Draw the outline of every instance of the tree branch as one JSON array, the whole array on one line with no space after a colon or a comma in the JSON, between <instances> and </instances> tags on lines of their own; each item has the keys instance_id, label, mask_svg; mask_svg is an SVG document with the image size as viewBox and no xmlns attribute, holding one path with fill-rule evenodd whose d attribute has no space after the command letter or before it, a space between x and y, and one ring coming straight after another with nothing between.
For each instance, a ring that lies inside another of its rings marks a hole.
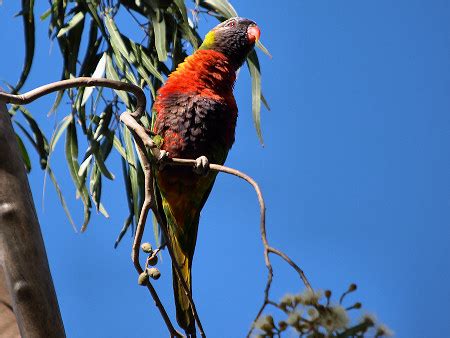
<instances>
[{"instance_id":1,"label":"tree branch","mask_svg":"<svg viewBox=\"0 0 450 338\"><path fill-rule=\"evenodd\" d=\"M157 148L155 144L138 121L145 111L146 99L142 89L132 84L107 79L83 77L68 80L60 81L39 87L22 95L16 95L0 93L0 99L9 103L20 104L26 104L46 94L63 89L86 86L101 86L129 92L136 96L137 102L136 110L132 112L125 112L120 117L121 121L131 130L135 139L140 160L142 164L145 177L145 199L141 211L132 250L132 259L138 274L143 272L139 262L139 250L149 209L153 211L160 225L166 239L168 239L167 225L159 213L153 197L153 176L148 151L156 160L157 164L189 166L195 167L197 163L194 159L169 158L166 152ZM260 228L261 238L264 248L264 258L268 273L267 281L264 291L264 300L248 333L247 338L252 333L256 322L260 317L266 306L270 304L269 295L273 279L273 268L269 256L270 252L280 257L296 271L307 288L313 292L310 284L304 273L296 263L283 252L269 245L266 232L265 215L265 204L260 187L253 178L238 170L217 164L210 164L209 169L214 171L228 173L246 181L255 189L260 207ZM185 280L183 279L169 243L168 250L175 267L175 271L189 300L201 337L205 336L193 299ZM147 286L172 336L181 335L173 326L156 292L149 281Z\"/></svg>"}]
</instances>

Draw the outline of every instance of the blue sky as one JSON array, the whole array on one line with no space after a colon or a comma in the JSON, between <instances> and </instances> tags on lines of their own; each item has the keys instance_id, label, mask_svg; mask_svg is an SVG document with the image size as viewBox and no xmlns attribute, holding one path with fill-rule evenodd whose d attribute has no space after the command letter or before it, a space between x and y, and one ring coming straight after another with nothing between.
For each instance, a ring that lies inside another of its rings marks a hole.
<instances>
[{"instance_id":1,"label":"blue sky","mask_svg":"<svg viewBox=\"0 0 450 338\"><path fill-rule=\"evenodd\" d=\"M333 290L337 295L354 281L360 288L348 301L361 301L365 310L374 313L401 337L437 337L450 330L447 305L450 301L450 226L450 26L448 1L285 1L283 8L268 0L250 1L234 0L234 4L240 15L254 19L261 28L263 41L273 55L273 60L261 55L264 92L273 110L262 112L262 124L266 147L259 146L251 118L250 81L246 70L240 72L236 88L236 96L240 110L235 144L226 163L251 175L260 183L266 199L268 235L271 243L291 255L304 270L315 288ZM130 236L114 251L113 244L126 216L126 204L116 156L107 163L119 179L105 186L105 206L112 216L108 220L95 215L86 234L75 234L65 216L52 186L48 185L42 205L43 176L34 157L35 168L29 177L38 212L66 330L69 337L116 337L165 336L165 328L146 290L136 285L137 277L130 260ZM235 178L220 175L202 215L193 271L194 296L206 331L210 337L242 337L246 332L262 300L266 275L258 229L258 204L251 188ZM23 57L23 37L20 18L13 19L20 2L4 1L0 9L0 41L2 45L0 81L16 82L21 69ZM47 22L37 24L36 58L26 90L59 79L61 66L60 51L47 40ZM80 223L82 215L66 168L61 141L52 160L73 214ZM302 290L303 286L292 271L274 256L275 272L273 298ZM47 97L28 106L49 136L57 121L69 113L69 107L62 105L55 117L46 118L54 97ZM165 256L160 266L164 277L155 283L168 309L173 311L169 261ZM215 25L213 18L201 21L203 32ZM38 13L44 12L46 5L38 4ZM151 240L151 231L147 231L145 239Z\"/></svg>"}]
</instances>

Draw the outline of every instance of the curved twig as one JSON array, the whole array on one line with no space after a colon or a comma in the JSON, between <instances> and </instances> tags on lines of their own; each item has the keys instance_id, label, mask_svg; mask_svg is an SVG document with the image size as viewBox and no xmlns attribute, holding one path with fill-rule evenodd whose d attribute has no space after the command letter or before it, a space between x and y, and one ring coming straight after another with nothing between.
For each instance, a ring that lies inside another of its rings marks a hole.
<instances>
[{"instance_id":1,"label":"curved twig","mask_svg":"<svg viewBox=\"0 0 450 338\"><path fill-rule=\"evenodd\" d=\"M141 216L145 214L144 219L140 217L135 237L135 241L133 245L132 256L133 262L139 263L139 249L145 226L145 219L151 208L160 226L167 241L170 237L168 235L166 223L159 213L154 199L153 184L153 173L151 168L151 164L147 155L146 146L149 146L152 153L159 161L164 161L166 152L160 152L144 129L129 112L123 112L120 117L121 121L130 129L136 142L139 158L142 164L144 174L145 186L144 202L141 211ZM206 337L191 293L187 284L182 275L174 255L170 242L168 242L167 248L173 264L176 276L181 283L184 291L190 303L195 320L202 337Z\"/></svg>"},{"instance_id":2,"label":"curved twig","mask_svg":"<svg viewBox=\"0 0 450 338\"><path fill-rule=\"evenodd\" d=\"M99 86L122 90L132 93L137 99L136 111L123 113L120 118L132 132L137 145L138 152L143 168L145 180L145 199L141 211L132 250L132 259L138 273L144 272L139 262L139 250L149 209L154 212L167 239L167 226L157 210L156 204L153 198L152 170L150 161L147 155L148 150L157 161L167 165L195 166L197 162L191 159L168 158L164 151L160 151L137 119L145 112L146 98L141 88L132 84L108 79L98 78L81 77L52 83L40 87L21 95L14 95L0 92L0 99L6 103L21 104L29 103L42 96L58 90L76 87ZM264 301L257 314L247 335L248 338L253 330L257 321L267 305L272 303L269 299L269 294L273 278L273 268L268 254L272 253L280 257L297 272L305 285L309 290L313 291L311 286L303 271L292 259L283 252L269 245L267 238L265 220L265 204L260 187L254 179L239 170L216 164L209 164L210 170L227 173L245 180L255 189L260 207L260 229L261 237L264 247L264 254L265 262L268 272L268 276L264 292ZM206 337L204 332L193 300L186 283L174 258L170 245L168 245L168 250L174 265L176 273L189 300L198 327L202 337ZM182 336L173 326L155 290L149 281L147 286L167 326L171 336Z\"/></svg>"},{"instance_id":3,"label":"curved twig","mask_svg":"<svg viewBox=\"0 0 450 338\"><path fill-rule=\"evenodd\" d=\"M264 299L263 304L260 308L251 326L251 328L247 335L248 338L253 330L257 321L260 317L266 306L272 302L269 299L269 294L273 278L273 268L269 256L270 252L280 257L296 271L307 288L312 292L314 292L303 270L288 256L283 252L269 245L267 238L265 220L265 202L260 188L257 182L252 178L246 174L238 170L221 165L214 164L210 164L210 169L216 171L230 174L240 178L246 181L251 185L252 185L257 195L260 207L260 227L261 237L264 247L264 254L265 262L268 272L268 276L264 293ZM165 163L171 165L185 165L194 166L197 162L193 160L174 158L165 160Z\"/></svg>"},{"instance_id":4,"label":"curved twig","mask_svg":"<svg viewBox=\"0 0 450 338\"><path fill-rule=\"evenodd\" d=\"M133 117L139 117L145 112L146 102L146 98L144 93L141 88L135 85L124 82L101 78L80 77L72 79L54 82L42 86L20 95L14 95L0 91L0 100L6 103L19 104L27 104L47 94L63 89L78 87L98 86L121 90L131 93L136 97L137 102L135 111L128 114ZM174 327L164 307L155 290L149 280L147 287L172 337L180 337L182 336ZM139 262L139 246L143 231L142 227L140 238L135 238L133 245L133 262L138 273L144 272ZM151 142L145 146L155 149L154 157L159 158L159 151L150 139ZM143 207L140 217L140 223L145 222L148 212ZM135 248L137 242L137 254Z\"/></svg>"}]
</instances>

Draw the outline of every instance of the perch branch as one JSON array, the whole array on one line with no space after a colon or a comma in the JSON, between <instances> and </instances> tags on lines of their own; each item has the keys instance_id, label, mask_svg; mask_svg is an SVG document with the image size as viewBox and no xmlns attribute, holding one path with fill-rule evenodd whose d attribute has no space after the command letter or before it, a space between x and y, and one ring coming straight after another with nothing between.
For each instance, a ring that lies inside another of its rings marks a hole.
<instances>
[{"instance_id":1,"label":"perch branch","mask_svg":"<svg viewBox=\"0 0 450 338\"><path fill-rule=\"evenodd\" d=\"M144 202L141 211L141 215L145 215L145 218L139 220L138 228L140 229L140 232L136 231L135 242L133 246L133 261L135 261L135 254L139 255L139 250L140 244L144 230L146 217L151 208L160 225L166 240L170 238L167 231L167 225L165 221L158 212L157 206L154 200L153 181L153 173L147 153L146 146L150 149L154 157L161 161L165 158L166 153L156 148L152 140L145 130L129 112L123 112L120 117L121 121L130 129L136 142L139 157L143 168L145 184L145 189ZM206 337L191 293L187 284L182 275L173 252L170 241L168 243L167 248L173 264L176 276L181 283L184 291L189 300L194 317L202 337Z\"/></svg>"},{"instance_id":2,"label":"perch branch","mask_svg":"<svg viewBox=\"0 0 450 338\"><path fill-rule=\"evenodd\" d=\"M191 159L168 158L166 153L158 149L143 127L139 124L138 119L145 112L146 99L142 89L132 84L113 80L82 77L53 83L39 87L22 95L14 95L0 92L0 98L8 103L19 104L26 104L44 95L58 90L76 87L99 86L122 90L132 93L137 99L136 109L133 113L127 112L123 113L120 118L133 133L145 175L145 199L142 207L132 251L132 259L136 269L139 273L143 272L139 262L139 249L143 234L148 213L151 208L154 213L167 239L167 226L157 210L153 196L152 171L150 162L147 156L147 149L158 162L168 165L195 166L197 162ZM269 294L273 278L273 268L269 256L270 252L280 257L297 272L305 285L309 290L313 291L303 271L283 252L269 245L266 234L265 215L265 203L259 185L249 176L235 169L216 164L209 164L210 170L227 173L243 179L253 186L257 195L260 207L260 231L264 249L265 263L268 271L268 275L264 293L264 302L260 308L247 336L251 334L257 321L265 308L270 303ZM168 250L174 265L176 273L189 300L201 337L205 336L197 311L190 292L177 264L169 244ZM147 286L172 336L181 335L174 328L156 292L149 281Z\"/></svg>"},{"instance_id":3,"label":"perch branch","mask_svg":"<svg viewBox=\"0 0 450 338\"><path fill-rule=\"evenodd\" d=\"M273 268L269 256L270 252L280 257L296 271L307 288L312 292L314 292L305 274L299 266L288 256L283 252L269 245L267 238L265 220L265 202L260 187L254 179L242 172L238 170L221 165L215 164L210 164L209 169L214 171L226 173L236 176L248 182L254 189L257 195L260 207L260 229L261 237L264 247L264 251L265 263L268 270L268 276L264 293L264 299L263 304L260 308L248 334L248 337L253 330L256 322L258 320L265 308L269 303L269 294L273 278ZM145 139L138 143L138 148L142 148L142 144L151 144L151 138L145 131L143 127L128 115L125 113L121 115L121 119L126 125L130 120L134 120L131 128L135 133L143 136ZM191 166L193 167L197 164L196 160L175 158L170 158L160 153L157 158L165 165ZM155 209L154 212L157 217L160 224L162 224L162 228L167 239L166 227ZM182 283L185 282L181 277L178 266L175 265L178 277ZM176 262L173 257L170 248L168 253L171 255L172 261ZM190 297L185 288L186 294ZM156 151L156 148L151 149ZM192 300L191 305L194 304ZM141 151L141 156L143 155Z\"/></svg>"},{"instance_id":4,"label":"perch branch","mask_svg":"<svg viewBox=\"0 0 450 338\"><path fill-rule=\"evenodd\" d=\"M128 92L132 94L136 97L137 102L135 111L129 115L136 118L142 116L145 110L146 104L146 98L144 93L141 88L135 85L124 82L100 78L81 77L72 79L55 82L41 86L24 94L16 95L0 92L0 100L6 103L19 104L27 104L47 94L64 89L79 87L100 86ZM150 282L148 282L147 287L156 305L159 310L172 337L182 336L174 327L169 318L162 303ZM140 238L135 238L133 245L133 262L138 273L142 273L143 271L139 263L139 244L137 246L137 255L135 252L135 245L141 241L143 231L143 227L140 228ZM140 216L141 222L146 220L148 209L143 208ZM155 148L153 142L147 145L155 150L154 156L159 159L159 150Z\"/></svg>"}]
</instances>

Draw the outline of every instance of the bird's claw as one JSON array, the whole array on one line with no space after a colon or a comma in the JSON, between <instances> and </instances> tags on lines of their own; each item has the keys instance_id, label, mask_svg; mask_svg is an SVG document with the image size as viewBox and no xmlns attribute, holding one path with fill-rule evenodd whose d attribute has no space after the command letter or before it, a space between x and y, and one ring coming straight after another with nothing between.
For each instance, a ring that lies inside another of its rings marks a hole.
<instances>
[{"instance_id":1,"label":"bird's claw","mask_svg":"<svg viewBox=\"0 0 450 338\"><path fill-rule=\"evenodd\" d=\"M193 168L194 172L200 175L205 176L208 174L209 170L209 161L206 156L199 156L195 161L196 163L194 167Z\"/></svg>"}]
</instances>

